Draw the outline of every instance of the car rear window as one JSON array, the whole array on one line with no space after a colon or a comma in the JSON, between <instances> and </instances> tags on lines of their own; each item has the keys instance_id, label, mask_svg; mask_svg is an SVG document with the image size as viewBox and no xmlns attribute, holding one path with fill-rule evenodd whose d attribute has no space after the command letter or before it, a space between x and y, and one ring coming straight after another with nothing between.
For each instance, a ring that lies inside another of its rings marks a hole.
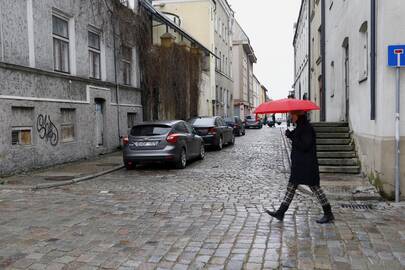
<instances>
[{"instance_id":1,"label":"car rear window","mask_svg":"<svg viewBox=\"0 0 405 270\"><path fill-rule=\"evenodd\" d=\"M225 122L230 123L234 123L235 121L235 119L231 118L225 118L225 120L224 118Z\"/></svg>"},{"instance_id":2,"label":"car rear window","mask_svg":"<svg viewBox=\"0 0 405 270\"><path fill-rule=\"evenodd\" d=\"M166 134L169 132L170 132L171 128L170 126L162 125L140 125L132 128L131 133L132 136L158 136Z\"/></svg>"},{"instance_id":3,"label":"car rear window","mask_svg":"<svg viewBox=\"0 0 405 270\"><path fill-rule=\"evenodd\" d=\"M196 126L214 126L215 124L215 119L213 118L195 118L197 119L193 119L190 121L191 125Z\"/></svg>"}]
</instances>

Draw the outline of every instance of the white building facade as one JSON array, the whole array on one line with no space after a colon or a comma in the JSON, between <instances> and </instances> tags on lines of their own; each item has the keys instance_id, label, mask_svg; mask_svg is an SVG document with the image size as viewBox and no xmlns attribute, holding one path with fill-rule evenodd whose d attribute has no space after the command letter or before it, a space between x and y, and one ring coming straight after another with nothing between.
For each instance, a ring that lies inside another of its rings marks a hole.
<instances>
[{"instance_id":1,"label":"white building facade","mask_svg":"<svg viewBox=\"0 0 405 270\"><path fill-rule=\"evenodd\" d=\"M309 0L302 0L299 16L295 26L295 33L293 42L294 52L294 79L293 88L295 92L295 97L299 99L308 99L309 89L309 27L309 22L308 18L309 10Z\"/></svg>"},{"instance_id":2,"label":"white building facade","mask_svg":"<svg viewBox=\"0 0 405 270\"><path fill-rule=\"evenodd\" d=\"M326 40L325 69L326 121L348 121L354 135L358 149L359 157L362 162L362 169L377 186L385 192L387 196L392 197L394 189L395 143L394 137L395 133L394 121L395 113L395 70L387 66L388 45L405 44L405 18L403 14L405 10L405 2L401 0L392 0L388 1L376 0L372 1L354 0L347 1L325 0L325 34ZM401 139L402 147L405 147L405 110L401 111ZM405 187L405 169L401 171L401 183L404 190ZM405 151L401 152L401 168L405 168ZM405 90L405 73L401 74L401 88ZM405 104L405 95L401 95L401 104Z\"/></svg>"},{"instance_id":3,"label":"white building facade","mask_svg":"<svg viewBox=\"0 0 405 270\"><path fill-rule=\"evenodd\" d=\"M233 26L233 80L234 114L244 120L246 115L250 115L253 109L253 66L257 61L254 51L250 43L250 41L247 35L236 20Z\"/></svg>"}]
</instances>

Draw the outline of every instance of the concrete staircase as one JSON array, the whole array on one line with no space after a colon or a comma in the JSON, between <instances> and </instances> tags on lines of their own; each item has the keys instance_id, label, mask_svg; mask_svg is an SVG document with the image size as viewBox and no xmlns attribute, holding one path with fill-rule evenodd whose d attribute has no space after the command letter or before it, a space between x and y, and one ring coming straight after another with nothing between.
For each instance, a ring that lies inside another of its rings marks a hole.
<instances>
[{"instance_id":1,"label":"concrete staircase","mask_svg":"<svg viewBox=\"0 0 405 270\"><path fill-rule=\"evenodd\" d=\"M360 174L360 162L356 153L354 143L351 138L348 123L342 122L338 122L334 123L330 122L320 122L316 123L312 123L317 134L317 148L320 173L332 173L355 174Z\"/></svg>"}]
</instances>

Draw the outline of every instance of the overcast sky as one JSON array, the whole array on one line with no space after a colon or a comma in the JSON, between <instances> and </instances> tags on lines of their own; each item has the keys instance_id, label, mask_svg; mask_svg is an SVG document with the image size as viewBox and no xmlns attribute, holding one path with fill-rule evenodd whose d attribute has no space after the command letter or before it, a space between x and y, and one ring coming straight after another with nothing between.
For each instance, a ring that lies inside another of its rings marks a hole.
<instances>
[{"instance_id":1,"label":"overcast sky","mask_svg":"<svg viewBox=\"0 0 405 270\"><path fill-rule=\"evenodd\" d=\"M301 0L283 0L279 1L273 0L228 0L232 8L235 12L235 16L238 21L249 37L256 54L258 61L254 68L254 72L259 81L269 89L270 94L270 98L276 99L281 98L286 98L293 83L293 60L294 56L292 44L294 31L293 26L298 17Z\"/></svg>"}]
</instances>

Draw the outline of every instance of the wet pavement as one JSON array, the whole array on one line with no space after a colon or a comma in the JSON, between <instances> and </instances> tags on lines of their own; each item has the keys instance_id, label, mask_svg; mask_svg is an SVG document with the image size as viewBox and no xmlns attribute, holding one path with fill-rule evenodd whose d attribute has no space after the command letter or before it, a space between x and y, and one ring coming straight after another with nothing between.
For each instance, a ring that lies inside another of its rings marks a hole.
<instances>
[{"instance_id":1,"label":"wet pavement","mask_svg":"<svg viewBox=\"0 0 405 270\"><path fill-rule=\"evenodd\" d=\"M210 151L205 160L193 162L184 170L174 170L165 165L147 166L131 171L122 170L85 182L60 188L32 191L9 187L0 189L0 269L236 269L405 269L405 206L370 201L371 209L354 209L340 207L350 202L332 201L336 219L335 224L319 225L314 221L321 215L321 209L314 198L303 193L297 195L283 222L271 219L262 209L277 207L283 195L288 177L288 164L279 130L265 127L261 130L248 130L245 137L237 138L236 145L220 152Z\"/></svg>"}]
</instances>

